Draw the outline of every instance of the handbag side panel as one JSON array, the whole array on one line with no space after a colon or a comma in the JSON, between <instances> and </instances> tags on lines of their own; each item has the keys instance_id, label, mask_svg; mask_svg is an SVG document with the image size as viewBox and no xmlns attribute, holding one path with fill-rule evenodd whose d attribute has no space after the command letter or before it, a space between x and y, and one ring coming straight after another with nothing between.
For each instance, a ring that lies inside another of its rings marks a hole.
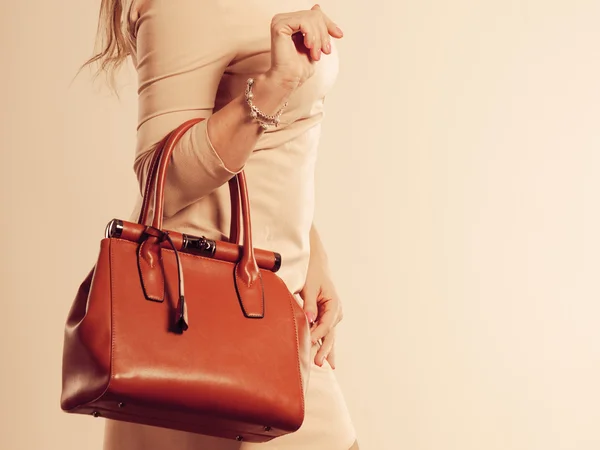
<instances>
[{"instance_id":1,"label":"handbag side panel","mask_svg":"<svg viewBox=\"0 0 600 450\"><path fill-rule=\"evenodd\" d=\"M111 368L111 294L110 239L102 239L99 254L96 264L81 284L68 315L64 332L62 375L61 409L68 412L97 399L105 392L109 384Z\"/></svg>"}]
</instances>

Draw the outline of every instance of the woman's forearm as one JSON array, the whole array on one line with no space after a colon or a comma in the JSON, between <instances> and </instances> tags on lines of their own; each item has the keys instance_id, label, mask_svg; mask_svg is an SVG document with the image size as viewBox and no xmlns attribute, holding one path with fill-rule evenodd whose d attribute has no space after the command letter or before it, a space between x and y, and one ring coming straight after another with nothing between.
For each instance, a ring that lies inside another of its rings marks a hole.
<instances>
[{"instance_id":1,"label":"woman's forearm","mask_svg":"<svg viewBox=\"0 0 600 450\"><path fill-rule=\"evenodd\" d=\"M209 138L215 150L227 168L235 173L243 168L263 131L258 122L250 117L250 110L246 102L244 91L239 96L214 114L208 119L207 128ZM257 77L252 88L254 96L253 102L263 112L268 115L275 114L287 100L296 87L294 83L285 81L273 73L268 72Z\"/></svg>"}]
</instances>

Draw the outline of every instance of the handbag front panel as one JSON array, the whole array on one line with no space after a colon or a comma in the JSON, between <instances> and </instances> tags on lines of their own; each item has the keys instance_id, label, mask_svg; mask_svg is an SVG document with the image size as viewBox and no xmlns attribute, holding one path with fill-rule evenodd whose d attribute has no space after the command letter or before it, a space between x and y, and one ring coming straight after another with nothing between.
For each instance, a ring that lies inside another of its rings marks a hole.
<instances>
[{"instance_id":1,"label":"handbag front panel","mask_svg":"<svg viewBox=\"0 0 600 450\"><path fill-rule=\"evenodd\" d=\"M126 402L178 411L184 411L258 424L291 431L299 427L304 417L304 383L309 345L301 310L281 279L270 271L261 271L264 288L265 313L263 318L248 318L244 315L234 284L234 263L188 254L180 253L183 270L189 329L182 333L174 332L172 327L178 298L178 283L176 259L173 250L161 249L166 296L163 302L147 300L144 295L137 266L137 243L113 238L111 247L112 357L111 395Z\"/></svg>"}]
</instances>

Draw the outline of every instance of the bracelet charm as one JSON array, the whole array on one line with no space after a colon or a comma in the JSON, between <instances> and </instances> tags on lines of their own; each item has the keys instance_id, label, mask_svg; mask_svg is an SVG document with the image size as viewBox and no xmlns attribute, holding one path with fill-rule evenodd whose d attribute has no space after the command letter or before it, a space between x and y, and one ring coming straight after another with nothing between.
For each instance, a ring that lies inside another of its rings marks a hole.
<instances>
[{"instance_id":1,"label":"bracelet charm","mask_svg":"<svg viewBox=\"0 0 600 450\"><path fill-rule=\"evenodd\" d=\"M260 126L265 130L279 125L281 115L288 104L287 100L284 104L274 115L268 115L262 112L253 102L254 94L252 91L252 87L255 81L253 78L248 78L245 93L245 98L250 110L250 117L259 122Z\"/></svg>"}]
</instances>

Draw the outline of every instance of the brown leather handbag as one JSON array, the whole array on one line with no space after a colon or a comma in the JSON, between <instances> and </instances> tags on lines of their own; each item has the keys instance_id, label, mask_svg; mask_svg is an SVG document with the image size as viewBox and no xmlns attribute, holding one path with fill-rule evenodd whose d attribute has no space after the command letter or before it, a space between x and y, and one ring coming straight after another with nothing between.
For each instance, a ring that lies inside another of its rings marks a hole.
<instances>
[{"instance_id":1,"label":"brown leather handbag","mask_svg":"<svg viewBox=\"0 0 600 450\"><path fill-rule=\"evenodd\" d=\"M304 401L308 380L311 347L309 326L304 313L276 272L281 264L280 255L272 251L253 248L249 202L244 172L229 181L232 213L229 241L213 240L162 229L162 218L166 170L176 143L189 128L202 119L193 119L183 124L167 136L157 147L149 173L138 223L114 219L108 224L96 264L80 286L67 318L64 337L61 408L65 411L251 442L265 442L298 429L304 421ZM148 225L151 197L154 201L152 224Z\"/></svg>"}]
</instances>

